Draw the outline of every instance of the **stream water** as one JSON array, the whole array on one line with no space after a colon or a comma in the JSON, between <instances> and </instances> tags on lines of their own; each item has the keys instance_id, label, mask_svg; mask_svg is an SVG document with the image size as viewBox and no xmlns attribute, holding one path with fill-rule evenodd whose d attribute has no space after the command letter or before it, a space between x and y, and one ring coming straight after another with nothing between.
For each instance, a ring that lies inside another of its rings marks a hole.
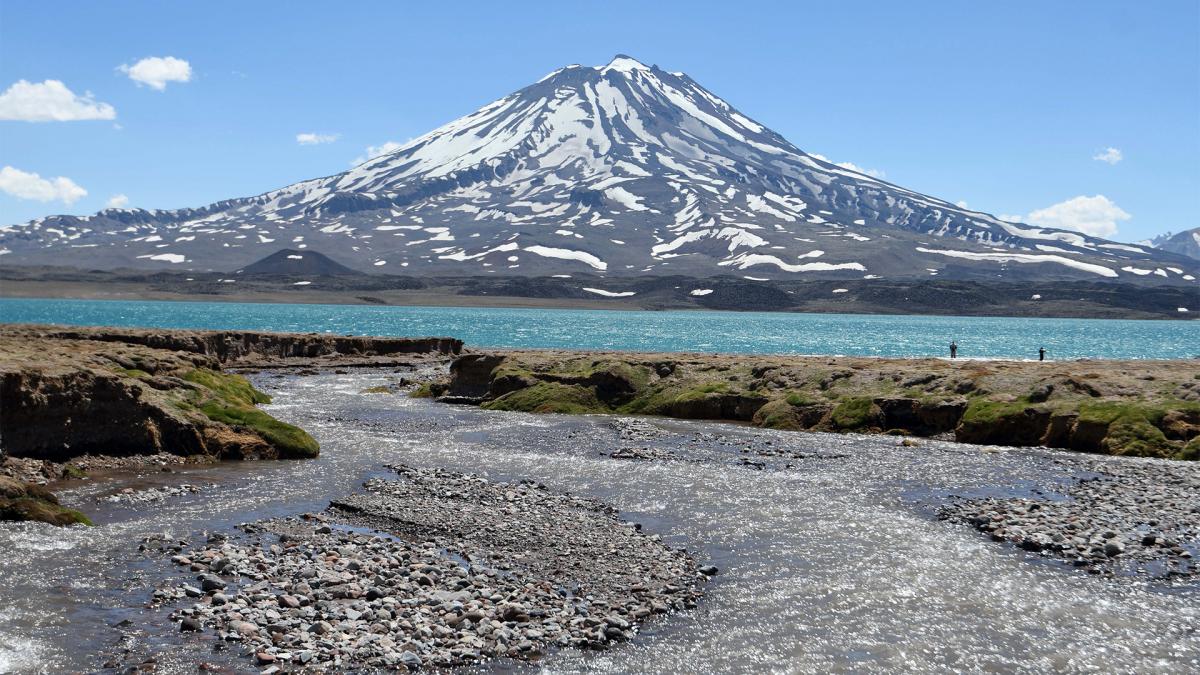
<instances>
[{"instance_id":1,"label":"stream water","mask_svg":"<svg viewBox=\"0 0 1200 675\"><path fill-rule=\"evenodd\" d=\"M121 650L156 658L159 672L195 672L197 661L220 663L236 671L256 672L250 660L232 652L213 654L211 639L180 634L166 618L171 608L145 608L156 584L187 577L163 557L138 551L143 537L160 535L197 542L209 531L231 531L237 523L323 508L393 462L476 472L497 480L531 478L553 489L602 498L673 545L686 547L721 570L697 609L651 625L636 640L604 652L557 652L536 666L554 672L845 672L850 671L1183 672L1200 670L1200 587L1126 578L1100 579L991 542L969 528L935 519L934 510L949 494L1009 494L1058 488L1076 469L1070 454L1049 451L987 448L931 441L903 448L895 438L775 432L715 423L500 413L361 391L390 380L384 372L302 377L259 375L255 382L276 396L271 413L310 430L323 447L314 461L233 463L120 480L84 482L61 497L95 517L97 527L58 529L38 524L0 523L0 672L96 670ZM175 485L185 481L202 490L139 506L102 499L125 486ZM606 454L628 445L670 450L671 458L648 461L613 459ZM491 664L491 669L526 670L530 664Z\"/></svg>"}]
</instances>

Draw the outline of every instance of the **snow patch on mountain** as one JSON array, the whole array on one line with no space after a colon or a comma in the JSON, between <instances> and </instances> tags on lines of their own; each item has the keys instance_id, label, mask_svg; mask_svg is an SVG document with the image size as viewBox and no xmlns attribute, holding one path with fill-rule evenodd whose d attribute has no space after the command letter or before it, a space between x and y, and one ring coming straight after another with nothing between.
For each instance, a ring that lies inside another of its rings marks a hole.
<instances>
[{"instance_id":1,"label":"snow patch on mountain","mask_svg":"<svg viewBox=\"0 0 1200 675\"><path fill-rule=\"evenodd\" d=\"M749 254L743 253L729 260L723 261L719 265L731 265L743 270L749 267L757 265L773 265L786 272L802 272L848 270L866 271L866 268L859 262L839 263L831 263L819 262L794 264L785 262L776 256L765 254Z\"/></svg>"},{"instance_id":2,"label":"snow patch on mountain","mask_svg":"<svg viewBox=\"0 0 1200 675\"><path fill-rule=\"evenodd\" d=\"M523 247L523 250L541 256L566 260L573 260L581 262L601 271L607 270L608 264L590 253L574 250L549 247L537 245Z\"/></svg>"},{"instance_id":3,"label":"snow patch on mountain","mask_svg":"<svg viewBox=\"0 0 1200 675\"><path fill-rule=\"evenodd\" d=\"M1057 255L993 253L982 253L954 250L937 250L918 247L919 252L936 254L951 257L975 260L999 262L1036 263L1053 263L1108 277L1119 277L1118 273L1110 268L1096 264L1087 263Z\"/></svg>"},{"instance_id":4,"label":"snow patch on mountain","mask_svg":"<svg viewBox=\"0 0 1200 675\"><path fill-rule=\"evenodd\" d=\"M616 298L633 296L638 293L631 291L616 292L595 288L585 287L581 290L594 294L606 297Z\"/></svg>"}]
</instances>

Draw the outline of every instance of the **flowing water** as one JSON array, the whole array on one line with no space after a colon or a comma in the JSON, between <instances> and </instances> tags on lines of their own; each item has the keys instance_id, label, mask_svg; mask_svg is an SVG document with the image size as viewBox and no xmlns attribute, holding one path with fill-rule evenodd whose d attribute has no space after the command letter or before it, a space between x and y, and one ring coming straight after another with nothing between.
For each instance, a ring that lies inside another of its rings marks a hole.
<instances>
[{"instance_id":1,"label":"flowing water","mask_svg":"<svg viewBox=\"0 0 1200 675\"><path fill-rule=\"evenodd\" d=\"M162 557L137 551L141 537L158 534L202 542L205 531L229 531L239 522L320 509L394 462L480 473L497 480L531 478L557 490L602 498L673 545L686 547L721 570L697 609L651 625L634 641L604 652L555 652L538 666L554 672L845 672L850 671L1183 672L1200 670L1200 586L1095 577L992 543L967 527L936 520L934 510L950 494L1026 494L1039 489L1053 491L1075 471L1071 455L1051 451L987 448L932 441L905 448L895 438L776 432L716 423L640 419L632 427L611 416L536 416L488 411L361 391L389 380L387 373L307 376L257 376L257 384L276 395L271 413L309 429L322 445L321 458L311 461L227 464L138 478L135 485L199 484L203 491L137 507L96 500L126 483L96 481L63 493L65 500L94 514L98 527L58 529L36 524L0 524L0 671L94 670L123 649L157 658L160 672L192 672L203 659L252 673L251 661L234 653L212 654L210 637L180 636L165 610L143 608L157 582L187 577ZM671 450L672 458L650 461L615 460L603 454L627 445ZM524 670L534 666L492 663L491 669Z\"/></svg>"},{"instance_id":2,"label":"flowing water","mask_svg":"<svg viewBox=\"0 0 1200 675\"><path fill-rule=\"evenodd\" d=\"M547 348L599 350L884 356L943 356L951 339L959 344L959 357L1033 359L1044 346L1050 359L1099 358L1200 358L1200 322L986 317L861 315L696 311L630 311L423 307L197 302L0 299L0 322L177 328L259 330L386 336L451 335L474 347Z\"/></svg>"}]
</instances>

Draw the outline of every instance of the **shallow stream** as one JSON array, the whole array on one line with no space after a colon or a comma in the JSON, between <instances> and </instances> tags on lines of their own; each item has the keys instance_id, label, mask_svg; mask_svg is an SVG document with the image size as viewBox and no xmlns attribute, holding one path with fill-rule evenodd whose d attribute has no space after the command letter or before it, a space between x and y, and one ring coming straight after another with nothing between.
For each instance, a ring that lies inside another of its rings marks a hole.
<instances>
[{"instance_id":1,"label":"shallow stream","mask_svg":"<svg viewBox=\"0 0 1200 675\"><path fill-rule=\"evenodd\" d=\"M232 463L114 481L86 482L60 496L93 516L98 527L58 529L38 524L0 524L0 672L95 670L127 648L133 663L153 656L160 672L192 673L203 660L239 671L257 671L237 650L213 654L211 638L184 636L166 618L171 608L145 609L155 585L185 576L162 556L137 550L144 536L203 541L204 531L232 531L237 523L325 508L330 499L348 494L390 462L476 472L497 480L531 478L553 489L606 499L632 520L721 569L697 609L652 625L634 641L604 652L558 652L538 665L553 672L920 671L1196 672L1200 666L1200 586L1125 578L1101 579L989 541L968 527L937 520L933 515L946 496L1053 492L1078 469L1069 453L991 448L922 440L916 447L901 446L896 438L778 432L714 423L605 417L543 416L493 412L361 391L389 381L387 373L305 376L259 375L255 382L276 396L270 412L309 430L323 446L317 461ZM111 502L102 498L126 486L174 485L185 482L203 489L148 503ZM607 455L623 446L665 450L669 457L650 460L613 459ZM534 666L499 664L506 671Z\"/></svg>"}]
</instances>

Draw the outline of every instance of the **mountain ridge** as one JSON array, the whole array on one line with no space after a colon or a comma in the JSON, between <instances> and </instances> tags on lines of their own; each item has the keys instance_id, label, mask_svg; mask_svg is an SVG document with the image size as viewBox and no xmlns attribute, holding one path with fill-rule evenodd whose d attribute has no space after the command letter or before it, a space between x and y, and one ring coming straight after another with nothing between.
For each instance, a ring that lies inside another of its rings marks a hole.
<instances>
[{"instance_id":1,"label":"mountain ridge","mask_svg":"<svg viewBox=\"0 0 1200 675\"><path fill-rule=\"evenodd\" d=\"M748 278L864 278L1095 279L1195 283L1200 267L1195 260L1142 246L1112 242L1069 231L1011 223L831 163L808 154L688 78L620 54L605 66L566 66L517 91L347 171L300 182L251 197L225 200L200 208L171 210L109 209L86 217L54 216L0 229L0 263L47 264L72 254L101 269L123 267L213 270L247 265L282 247L317 250L362 271L427 275L486 274L528 276L590 272L617 276L738 274Z\"/></svg>"},{"instance_id":2,"label":"mountain ridge","mask_svg":"<svg viewBox=\"0 0 1200 675\"><path fill-rule=\"evenodd\" d=\"M1146 242L1150 247L1200 260L1200 227L1175 233L1167 232Z\"/></svg>"}]
</instances>

